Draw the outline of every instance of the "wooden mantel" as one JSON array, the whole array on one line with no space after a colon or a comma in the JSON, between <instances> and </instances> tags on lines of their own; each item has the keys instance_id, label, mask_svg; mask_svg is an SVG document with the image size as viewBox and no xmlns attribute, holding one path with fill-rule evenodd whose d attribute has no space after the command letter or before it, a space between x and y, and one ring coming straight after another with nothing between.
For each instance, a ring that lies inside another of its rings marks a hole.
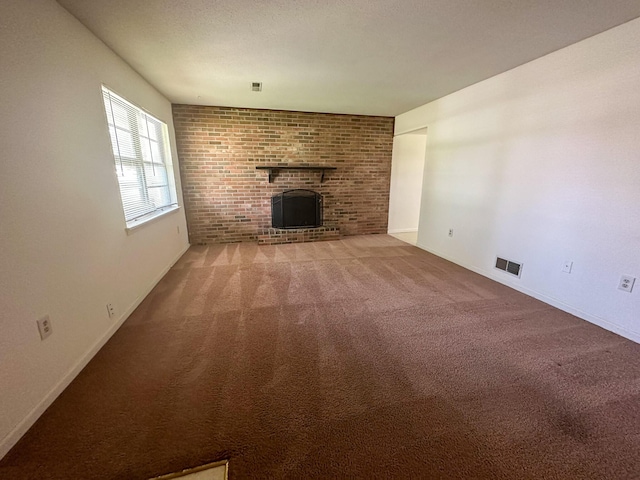
<instances>
[{"instance_id":1,"label":"wooden mantel","mask_svg":"<svg viewBox=\"0 0 640 480\"><path fill-rule=\"evenodd\" d=\"M322 183L324 180L325 171L330 170L336 170L337 167L328 166L290 165L275 165L271 166L256 166L256 170L269 170L269 177L268 179L269 183L273 183L274 174L281 170L312 170L321 171L321 177L320 182Z\"/></svg>"}]
</instances>

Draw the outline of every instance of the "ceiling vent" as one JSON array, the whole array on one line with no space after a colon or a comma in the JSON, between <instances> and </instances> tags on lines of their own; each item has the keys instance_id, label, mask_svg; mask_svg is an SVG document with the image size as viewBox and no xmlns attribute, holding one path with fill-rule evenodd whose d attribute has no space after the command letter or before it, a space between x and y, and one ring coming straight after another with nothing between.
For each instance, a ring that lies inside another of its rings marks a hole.
<instances>
[{"instance_id":1,"label":"ceiling vent","mask_svg":"<svg viewBox=\"0 0 640 480\"><path fill-rule=\"evenodd\" d=\"M263 91L262 90L262 82L252 82L251 87L252 91L257 92Z\"/></svg>"},{"instance_id":2,"label":"ceiling vent","mask_svg":"<svg viewBox=\"0 0 640 480\"><path fill-rule=\"evenodd\" d=\"M522 262L516 262L501 258L497 256L495 267L496 268L520 278L522 267Z\"/></svg>"}]
</instances>

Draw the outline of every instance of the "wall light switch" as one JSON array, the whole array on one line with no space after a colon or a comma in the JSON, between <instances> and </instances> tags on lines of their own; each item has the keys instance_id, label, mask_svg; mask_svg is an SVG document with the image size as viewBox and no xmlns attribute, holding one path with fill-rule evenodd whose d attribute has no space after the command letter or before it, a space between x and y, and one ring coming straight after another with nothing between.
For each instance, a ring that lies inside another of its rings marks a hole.
<instances>
[{"instance_id":1,"label":"wall light switch","mask_svg":"<svg viewBox=\"0 0 640 480\"><path fill-rule=\"evenodd\" d=\"M631 276L625 275L623 275L620 280L619 284L618 289L631 293L633 289L633 288L636 278Z\"/></svg>"},{"instance_id":2,"label":"wall light switch","mask_svg":"<svg viewBox=\"0 0 640 480\"><path fill-rule=\"evenodd\" d=\"M571 261L565 261L563 265L562 271L566 273L571 273L572 269L573 262Z\"/></svg>"}]
</instances>

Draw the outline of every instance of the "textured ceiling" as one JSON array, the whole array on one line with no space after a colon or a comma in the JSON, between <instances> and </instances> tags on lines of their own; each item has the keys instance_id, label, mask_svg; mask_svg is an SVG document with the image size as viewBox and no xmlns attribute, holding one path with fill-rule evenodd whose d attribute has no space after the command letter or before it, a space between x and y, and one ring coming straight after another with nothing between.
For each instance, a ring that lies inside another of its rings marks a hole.
<instances>
[{"instance_id":1,"label":"textured ceiling","mask_svg":"<svg viewBox=\"0 0 640 480\"><path fill-rule=\"evenodd\" d=\"M396 115L640 16L640 0L345 0L184 0L57 0L172 102L179 103L374 115ZM251 81L263 81L263 92L251 92Z\"/></svg>"}]
</instances>

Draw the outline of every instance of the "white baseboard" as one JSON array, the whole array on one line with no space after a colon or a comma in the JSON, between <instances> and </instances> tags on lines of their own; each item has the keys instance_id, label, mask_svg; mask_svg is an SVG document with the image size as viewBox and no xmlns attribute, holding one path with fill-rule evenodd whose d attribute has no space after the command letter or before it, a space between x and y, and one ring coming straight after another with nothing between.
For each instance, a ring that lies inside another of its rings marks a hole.
<instances>
[{"instance_id":1,"label":"white baseboard","mask_svg":"<svg viewBox=\"0 0 640 480\"><path fill-rule=\"evenodd\" d=\"M387 233L389 234L402 233L409 233L418 232L418 228L413 228L415 229L389 229Z\"/></svg>"},{"instance_id":2,"label":"white baseboard","mask_svg":"<svg viewBox=\"0 0 640 480\"><path fill-rule=\"evenodd\" d=\"M191 245L187 245L151 283L145 291L139 295L129 307L114 323L85 353L75 364L30 412L14 428L0 443L0 459L2 459L64 390L75 378L80 372L106 343L144 299L188 249Z\"/></svg>"},{"instance_id":3,"label":"white baseboard","mask_svg":"<svg viewBox=\"0 0 640 480\"><path fill-rule=\"evenodd\" d=\"M495 281L534 298L596 325L606 330L610 331L635 342L640 344L640 333L630 331L600 317L583 311L571 305L565 303L559 300L536 291L522 286L514 282L509 279L503 278L495 272L491 272L480 268L464 264L453 258L447 256L428 248L423 245L417 244L416 246L428 252Z\"/></svg>"}]
</instances>

